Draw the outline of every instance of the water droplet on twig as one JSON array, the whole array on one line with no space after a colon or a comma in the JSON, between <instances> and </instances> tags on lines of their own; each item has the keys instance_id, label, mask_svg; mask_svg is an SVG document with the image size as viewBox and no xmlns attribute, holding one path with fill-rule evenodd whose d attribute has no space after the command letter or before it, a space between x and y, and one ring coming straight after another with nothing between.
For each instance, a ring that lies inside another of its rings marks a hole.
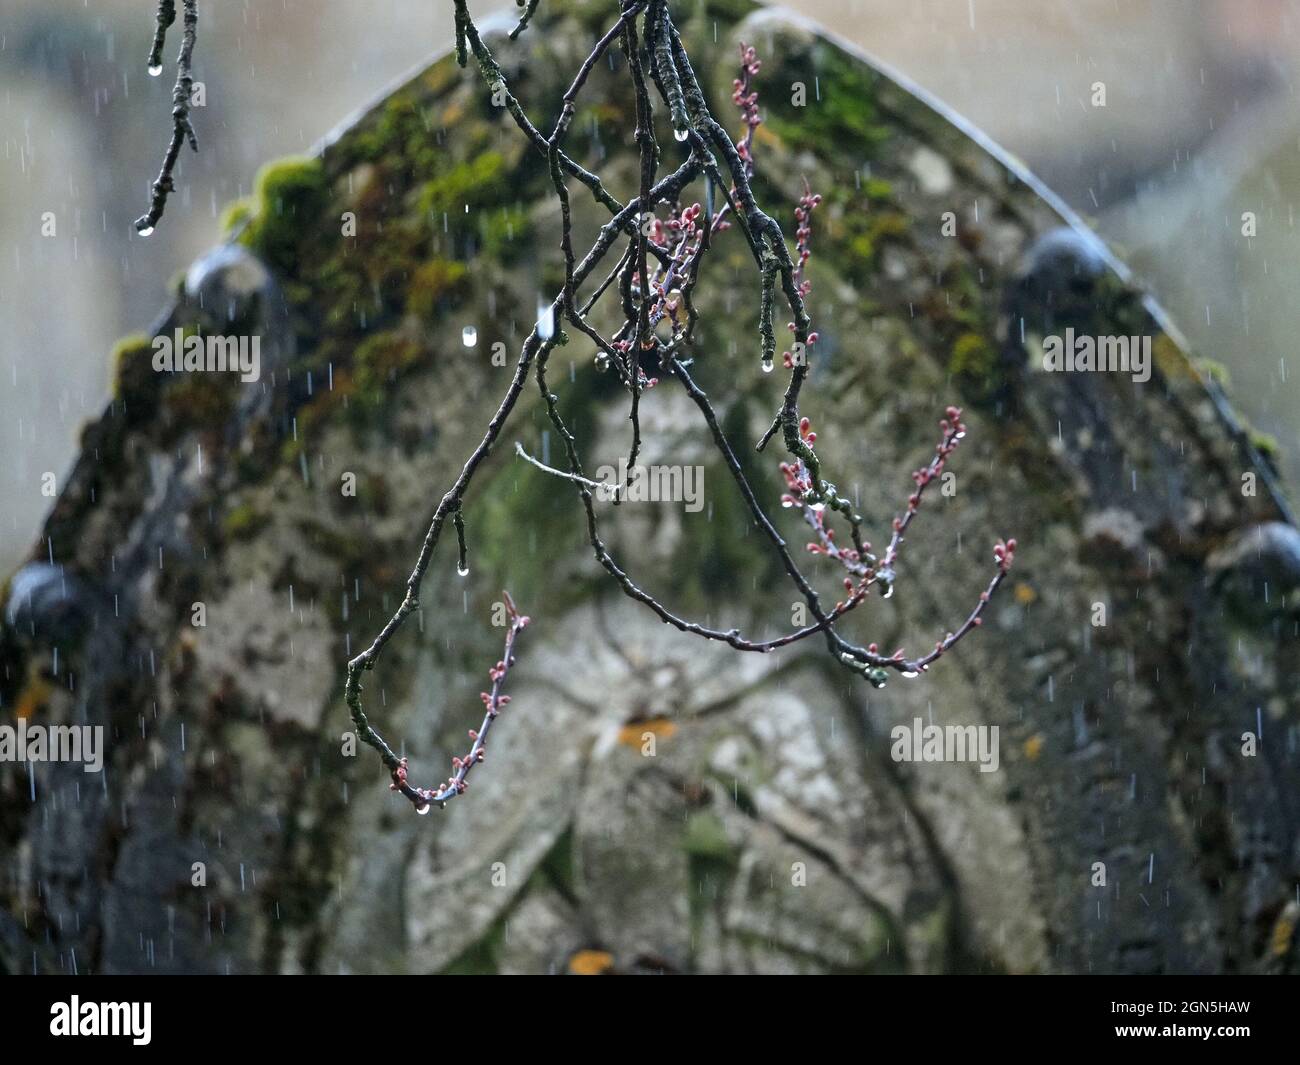
<instances>
[{"instance_id":1,"label":"water droplet on twig","mask_svg":"<svg viewBox=\"0 0 1300 1065\"><path fill-rule=\"evenodd\" d=\"M539 304L536 327L538 335L543 341L553 337L555 325L554 320L554 308L552 304Z\"/></svg>"}]
</instances>

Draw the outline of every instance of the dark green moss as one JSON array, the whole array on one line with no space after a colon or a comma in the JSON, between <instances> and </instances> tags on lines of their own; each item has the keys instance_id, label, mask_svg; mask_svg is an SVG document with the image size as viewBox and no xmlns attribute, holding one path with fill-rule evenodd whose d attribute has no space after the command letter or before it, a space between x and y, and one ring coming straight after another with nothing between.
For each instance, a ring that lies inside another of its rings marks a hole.
<instances>
[{"instance_id":1,"label":"dark green moss","mask_svg":"<svg viewBox=\"0 0 1300 1065\"><path fill-rule=\"evenodd\" d=\"M516 261L522 251L530 245L532 235L530 222L527 214L520 205L482 213L480 218L479 229L483 253L506 266Z\"/></svg>"},{"instance_id":2,"label":"dark green moss","mask_svg":"<svg viewBox=\"0 0 1300 1065\"><path fill-rule=\"evenodd\" d=\"M965 332L960 335L952 346L948 369L956 377L965 377L977 382L988 380L997 370L997 351L984 335L976 332Z\"/></svg>"},{"instance_id":3,"label":"dark green moss","mask_svg":"<svg viewBox=\"0 0 1300 1065\"><path fill-rule=\"evenodd\" d=\"M389 330L366 337L355 350L352 379L354 386L350 408L357 416L365 417L384 409L394 396L394 385L402 375L423 362L430 355L429 348L405 332Z\"/></svg>"},{"instance_id":4,"label":"dark green moss","mask_svg":"<svg viewBox=\"0 0 1300 1065\"><path fill-rule=\"evenodd\" d=\"M497 151L487 151L466 162L459 164L426 183L420 195L419 207L422 212L438 215L442 213L463 213L465 208L498 202L505 189L506 166L504 157Z\"/></svg>"},{"instance_id":5,"label":"dark green moss","mask_svg":"<svg viewBox=\"0 0 1300 1065\"><path fill-rule=\"evenodd\" d=\"M757 84L767 109L766 126L791 148L821 152L827 144L835 144L854 157L871 159L892 134L879 114L875 103L878 74L842 53L818 43L812 46L811 55L800 50L779 50L775 56L763 56L765 65ZM804 84L807 98L804 106L794 106L790 86L796 82Z\"/></svg>"},{"instance_id":6,"label":"dark green moss","mask_svg":"<svg viewBox=\"0 0 1300 1065\"><path fill-rule=\"evenodd\" d=\"M697 811L688 817L682 839L682 847L691 857L707 859L729 866L737 866L739 859L739 849L730 839L720 818L710 811Z\"/></svg>"},{"instance_id":7,"label":"dark green moss","mask_svg":"<svg viewBox=\"0 0 1300 1065\"><path fill-rule=\"evenodd\" d=\"M265 165L259 172L255 183L254 208L245 215L245 208L232 208L235 218L247 218L247 225L240 239L270 265L284 275L291 277L299 273L300 234L319 217L327 203L328 191L321 159L313 157L290 157Z\"/></svg>"},{"instance_id":8,"label":"dark green moss","mask_svg":"<svg viewBox=\"0 0 1300 1065\"><path fill-rule=\"evenodd\" d=\"M496 973L499 955L505 940L506 916L499 917L481 938L469 947L442 971L447 975L479 975Z\"/></svg>"},{"instance_id":9,"label":"dark green moss","mask_svg":"<svg viewBox=\"0 0 1300 1065\"><path fill-rule=\"evenodd\" d=\"M558 838L534 874L534 878L539 879L552 888L568 901L577 902L574 851L574 836L572 827L568 827Z\"/></svg>"},{"instance_id":10,"label":"dark green moss","mask_svg":"<svg viewBox=\"0 0 1300 1065\"><path fill-rule=\"evenodd\" d=\"M243 539L250 539L269 523L269 515L259 512L248 503L236 505L226 513L222 523L223 530L228 538L236 540Z\"/></svg>"},{"instance_id":11,"label":"dark green moss","mask_svg":"<svg viewBox=\"0 0 1300 1065\"><path fill-rule=\"evenodd\" d=\"M433 123L429 113L421 109L406 91L390 97L377 115L368 119L364 128L354 131L348 146L348 163L364 161L392 166L395 160L401 160L416 173L432 173L438 170L443 161L437 144L432 135Z\"/></svg>"},{"instance_id":12,"label":"dark green moss","mask_svg":"<svg viewBox=\"0 0 1300 1065\"><path fill-rule=\"evenodd\" d=\"M436 259L422 265L416 269L407 286L406 306L407 312L422 318L432 317L437 312L451 309L456 304L456 298L464 294L468 287L467 268L465 264L456 260Z\"/></svg>"},{"instance_id":13,"label":"dark green moss","mask_svg":"<svg viewBox=\"0 0 1300 1065\"><path fill-rule=\"evenodd\" d=\"M219 225L222 232L227 237L232 236L238 231L253 217L257 209L257 201L252 197L242 197L233 201L224 208L219 220Z\"/></svg>"},{"instance_id":14,"label":"dark green moss","mask_svg":"<svg viewBox=\"0 0 1300 1065\"><path fill-rule=\"evenodd\" d=\"M1278 440L1272 435L1252 427L1249 431L1249 439L1252 447L1276 469L1281 455L1281 450Z\"/></svg>"},{"instance_id":15,"label":"dark green moss","mask_svg":"<svg viewBox=\"0 0 1300 1065\"><path fill-rule=\"evenodd\" d=\"M112 394L115 399L120 399L147 382L154 376L152 368L152 340L143 334L133 334L120 339L114 346L110 354L112 385Z\"/></svg>"}]
</instances>

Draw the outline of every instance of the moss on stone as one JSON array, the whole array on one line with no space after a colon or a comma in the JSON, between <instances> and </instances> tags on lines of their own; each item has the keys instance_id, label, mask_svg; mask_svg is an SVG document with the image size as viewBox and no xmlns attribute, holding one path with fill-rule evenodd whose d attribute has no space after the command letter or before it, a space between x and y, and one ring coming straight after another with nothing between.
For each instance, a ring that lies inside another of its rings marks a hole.
<instances>
[{"instance_id":1,"label":"moss on stone","mask_svg":"<svg viewBox=\"0 0 1300 1065\"><path fill-rule=\"evenodd\" d=\"M1273 435L1252 427L1249 431L1249 439L1252 446L1274 466L1281 456L1281 450L1278 440Z\"/></svg>"},{"instance_id":2,"label":"moss on stone","mask_svg":"<svg viewBox=\"0 0 1300 1065\"><path fill-rule=\"evenodd\" d=\"M110 357L113 399L122 399L139 381L140 375L152 375L152 340L143 334L132 334L122 338L113 346Z\"/></svg>"},{"instance_id":3,"label":"moss on stone","mask_svg":"<svg viewBox=\"0 0 1300 1065\"><path fill-rule=\"evenodd\" d=\"M422 212L435 214L463 212L466 206L471 207L497 202L505 189L506 165L504 156L496 151L485 151L468 161L459 164L425 184L420 194L419 207Z\"/></svg>"},{"instance_id":4,"label":"moss on stone","mask_svg":"<svg viewBox=\"0 0 1300 1065\"><path fill-rule=\"evenodd\" d=\"M252 197L247 196L238 198L227 205L220 214L219 225L222 232L227 237L232 236L253 217L257 209L257 201Z\"/></svg>"},{"instance_id":5,"label":"moss on stone","mask_svg":"<svg viewBox=\"0 0 1300 1065\"><path fill-rule=\"evenodd\" d=\"M442 971L447 975L479 975L495 973L498 965L498 958L505 941L507 917L503 915L494 922L480 939L465 950Z\"/></svg>"},{"instance_id":6,"label":"moss on stone","mask_svg":"<svg viewBox=\"0 0 1300 1065\"><path fill-rule=\"evenodd\" d=\"M395 159L403 160L417 173L435 173L444 162L431 134L432 124L429 115L417 105L409 92L402 91L391 97L376 116L368 119L365 127L354 132L347 147L350 159L391 165Z\"/></svg>"},{"instance_id":7,"label":"moss on stone","mask_svg":"<svg viewBox=\"0 0 1300 1065\"><path fill-rule=\"evenodd\" d=\"M509 265L517 259L521 251L528 246L532 235L529 217L520 205L483 213L479 226L483 254L505 265Z\"/></svg>"},{"instance_id":8,"label":"moss on stone","mask_svg":"<svg viewBox=\"0 0 1300 1065\"><path fill-rule=\"evenodd\" d=\"M532 876L541 879L567 900L575 901L577 897L573 829L565 828Z\"/></svg>"},{"instance_id":9,"label":"moss on stone","mask_svg":"<svg viewBox=\"0 0 1300 1065\"><path fill-rule=\"evenodd\" d=\"M222 529L229 539L249 539L258 533L270 520L269 515L257 511L251 504L243 503L235 506L227 512L222 522Z\"/></svg>"},{"instance_id":10,"label":"moss on stone","mask_svg":"<svg viewBox=\"0 0 1300 1065\"><path fill-rule=\"evenodd\" d=\"M446 309L445 304L464 294L467 288L467 266L462 262L445 259L435 259L420 266L411 277L407 290L406 308L408 312L422 318L432 317L439 310Z\"/></svg>"},{"instance_id":11,"label":"moss on stone","mask_svg":"<svg viewBox=\"0 0 1300 1065\"><path fill-rule=\"evenodd\" d=\"M393 396L393 385L401 375L421 362L428 354L428 349L415 338L398 330L389 330L369 336L360 344L355 353L353 379L355 390L353 407L363 414L381 410Z\"/></svg>"},{"instance_id":12,"label":"moss on stone","mask_svg":"<svg viewBox=\"0 0 1300 1065\"><path fill-rule=\"evenodd\" d=\"M761 92L765 86L772 88L763 98L767 106L766 126L789 146L802 150L822 151L827 144L835 144L858 156L870 158L892 134L879 116L875 102L878 74L844 54L817 42L809 51L802 49L782 49L770 57L765 56L765 68L757 83ZM807 100L803 106L795 106L787 87L797 82L805 84Z\"/></svg>"},{"instance_id":13,"label":"moss on stone","mask_svg":"<svg viewBox=\"0 0 1300 1065\"><path fill-rule=\"evenodd\" d=\"M1218 384L1222 389L1226 390L1231 387L1231 377L1228 368L1222 363L1207 357L1202 357L1196 360L1196 367L1204 376Z\"/></svg>"},{"instance_id":14,"label":"moss on stone","mask_svg":"<svg viewBox=\"0 0 1300 1065\"><path fill-rule=\"evenodd\" d=\"M270 265L286 275L296 275L302 229L318 218L326 203L328 192L323 166L320 158L292 156L267 164L257 174L253 204L250 209L232 207L235 218L246 217L248 224L241 236L241 241L256 252Z\"/></svg>"},{"instance_id":15,"label":"moss on stone","mask_svg":"<svg viewBox=\"0 0 1300 1065\"><path fill-rule=\"evenodd\" d=\"M966 377L976 382L989 379L997 368L997 352L984 335L976 332L966 332L961 334L953 344L948 366L949 372L955 376Z\"/></svg>"},{"instance_id":16,"label":"moss on stone","mask_svg":"<svg viewBox=\"0 0 1300 1065\"><path fill-rule=\"evenodd\" d=\"M161 397L162 430L165 439L174 440L186 433L197 430L220 430L227 424L236 404L241 383L237 375L219 372L182 372L168 375L157 375L167 382ZM187 329L186 336L195 331Z\"/></svg>"},{"instance_id":17,"label":"moss on stone","mask_svg":"<svg viewBox=\"0 0 1300 1065\"><path fill-rule=\"evenodd\" d=\"M694 858L705 858L731 867L738 863L739 851L728 835L725 827L718 815L710 811L697 811L688 817L682 839L682 848Z\"/></svg>"}]
</instances>

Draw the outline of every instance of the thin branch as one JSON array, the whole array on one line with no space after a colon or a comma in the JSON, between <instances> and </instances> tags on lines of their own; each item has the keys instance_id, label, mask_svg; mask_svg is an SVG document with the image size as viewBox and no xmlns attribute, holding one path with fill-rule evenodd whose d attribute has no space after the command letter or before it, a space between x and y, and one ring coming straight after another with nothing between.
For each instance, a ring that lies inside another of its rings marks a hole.
<instances>
[{"instance_id":1,"label":"thin branch","mask_svg":"<svg viewBox=\"0 0 1300 1065\"><path fill-rule=\"evenodd\" d=\"M392 770L390 789L400 792L414 804L417 814L427 814L434 803L443 809L447 802L464 793L468 787L468 777L473 768L485 760L487 736L504 707L511 702L511 697L502 693L504 681L514 663L514 646L519 633L530 623L530 618L520 614L508 592L502 592L509 622L502 657L489 671L490 691L479 693L484 706L484 716L478 730L469 730L470 749L465 756L452 756L453 775L435 790L411 786L408 780L408 760L404 756Z\"/></svg>"},{"instance_id":2,"label":"thin branch","mask_svg":"<svg viewBox=\"0 0 1300 1065\"><path fill-rule=\"evenodd\" d=\"M642 446L639 412L642 393L656 382L642 371L642 357L657 356L660 368L678 379L699 410L753 519L807 604L815 622L776 639L754 640L680 617L634 581L614 559L601 536L594 500L611 487L585 477L575 436L564 420L546 375L552 349L570 340L561 329L543 339L536 327L525 341L509 387L479 444L435 510L400 606L369 647L349 661L345 696L360 738L378 750L394 784L421 812L463 792L469 772L483 759L483 741L508 697L500 689L513 661L514 638L527 622L508 599L511 623L503 656L491 672L492 687L482 694L486 716L467 755L453 760L454 775L437 790L411 787L406 766L367 721L361 702L361 673L373 668L386 644L418 605L419 588L448 515L456 528L459 569L468 569L462 502L473 478L516 405L529 373L534 371L542 402L564 449L567 471L541 463L516 442L516 454L539 471L570 482L580 497L595 558L626 594L684 633L723 642L741 651L766 653L821 633L833 657L878 685L888 672L919 674L982 621L982 613L1014 558L1015 540L995 545L996 574L965 622L918 659L881 655L875 643L862 648L842 638L834 626L878 588L891 595L900 547L926 489L966 431L958 410L950 407L935 457L913 475L917 485L880 561L860 537L861 516L823 475L809 420L799 415L798 402L807 374L806 360L784 353L791 376L779 412L761 445L779 430L792 460L781 465L787 483L786 506L797 507L817 538L808 547L841 567L844 593L830 610L822 608L820 594L800 569L749 483L708 396L687 370L686 348L692 344L699 315L693 295L714 236L737 223L759 268L761 360L766 370L774 359L777 294L790 311L794 340L804 353L816 339L805 303L811 286L804 271L811 252L811 215L820 200L807 185L796 209L796 246L793 258L778 223L760 208L753 193L754 131L760 123L754 80L761 66L752 46L741 46L742 71L734 92L746 130L734 143L711 113L664 0L630 0L585 58L565 93L550 137L543 137L506 85L505 78L470 17L465 0L455 0L458 59L464 65L472 53L487 86L501 97L520 131L546 158L550 182L559 205L564 281L550 308L551 318L571 326L595 345L596 365L613 365L631 394L632 440L628 465L634 467ZM637 197L625 205L608 193L600 179L567 156L562 145L592 71L616 40L625 54L634 103L639 168ZM568 177L581 181L612 215L581 260L575 252ZM663 100L688 157L663 178L657 178L662 153L655 137L650 82ZM608 340L589 322L589 315L610 291L618 291L623 324ZM628 240L619 260L579 309L577 292L622 236ZM688 185L705 177L707 212L682 197ZM852 548L837 544L830 514L846 519ZM524 13L512 37L523 31L538 8L537 0L521 0ZM662 340L657 328L667 319L671 338ZM721 210L713 211L714 190L726 200ZM669 206L666 221L655 214L659 205Z\"/></svg>"},{"instance_id":3,"label":"thin branch","mask_svg":"<svg viewBox=\"0 0 1300 1065\"><path fill-rule=\"evenodd\" d=\"M176 17L175 0L159 0L158 10L155 16L156 20L155 32L148 60L148 70L151 76L156 76L161 73L162 63L162 54L168 29L173 25Z\"/></svg>"},{"instance_id":4,"label":"thin branch","mask_svg":"<svg viewBox=\"0 0 1300 1065\"><path fill-rule=\"evenodd\" d=\"M198 0L184 0L183 32L182 45L177 62L177 78L172 96L172 112L173 130L159 175L152 184L149 210L135 221L135 228L143 236L151 235L164 212L168 198L174 190L174 172L183 144L188 143L193 151L198 152L198 142L189 117L193 85L192 58L197 36ZM175 20L175 0L160 0L156 18L156 30L149 58L149 72L153 76L161 72L161 56L167 30Z\"/></svg>"}]
</instances>

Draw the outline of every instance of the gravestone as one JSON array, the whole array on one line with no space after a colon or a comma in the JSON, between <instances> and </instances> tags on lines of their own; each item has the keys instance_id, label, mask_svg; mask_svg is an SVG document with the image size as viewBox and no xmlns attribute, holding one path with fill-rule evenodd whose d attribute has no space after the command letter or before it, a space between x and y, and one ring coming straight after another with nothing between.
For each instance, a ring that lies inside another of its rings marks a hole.
<instances>
[{"instance_id":1,"label":"gravestone","mask_svg":"<svg viewBox=\"0 0 1300 1065\"><path fill-rule=\"evenodd\" d=\"M574 491L516 457L515 440L546 461L560 454L538 398L527 392L466 498L470 574L444 540L423 586L420 609L366 680L367 711L423 782L439 779L481 712L477 694L501 644L490 616L505 587L531 617L490 754L464 798L416 818L369 749L349 743L343 667L395 610L430 513L480 437L537 311L562 281L558 212L544 164L476 75L443 56L347 124L311 157L268 166L253 199L230 209L231 242L197 262L149 334L118 345L114 399L83 434L80 456L26 565L7 583L0 646L0 718L105 727L106 766L0 763L0 969L11 972L1270 971L1296 967L1298 538L1265 454L1200 361L1108 252L1016 163L914 88L791 16L730 0L702 0L677 15L716 114L727 117L740 40L763 57L756 190L787 231L805 179L825 200L815 215L809 308L820 336L802 406L819 430L818 452L881 539L937 440L936 419L949 402L967 410L952 492L926 499L888 601L873 597L843 625L859 641L922 649L960 623L988 579L995 537L1018 537L1018 561L981 627L925 675L874 690L810 642L755 656L681 635L620 594L594 560ZM786 587L683 389L667 379L644 396L645 461L704 466L704 506L601 503L611 549L639 582L683 612L766 638L788 633L797 593ZM706 259L695 369L753 481L770 501L781 495L776 450L755 454L786 377L759 371L757 281L735 230ZM547 2L518 42L487 36L520 102L548 129L571 73L612 18L607 4ZM567 148L624 200L636 193L635 117L620 58L598 66L579 102ZM552 384L593 468L626 452L624 394L577 337L552 355ZM196 330L260 338L260 376L155 373L151 337ZM923 724L998 727L999 767L895 759L893 728ZM1045 342L1066 332L1149 342L1151 374L1044 371ZM606 216L573 182L576 233L591 238ZM796 516L774 509L783 536L802 543Z\"/></svg>"}]
</instances>

